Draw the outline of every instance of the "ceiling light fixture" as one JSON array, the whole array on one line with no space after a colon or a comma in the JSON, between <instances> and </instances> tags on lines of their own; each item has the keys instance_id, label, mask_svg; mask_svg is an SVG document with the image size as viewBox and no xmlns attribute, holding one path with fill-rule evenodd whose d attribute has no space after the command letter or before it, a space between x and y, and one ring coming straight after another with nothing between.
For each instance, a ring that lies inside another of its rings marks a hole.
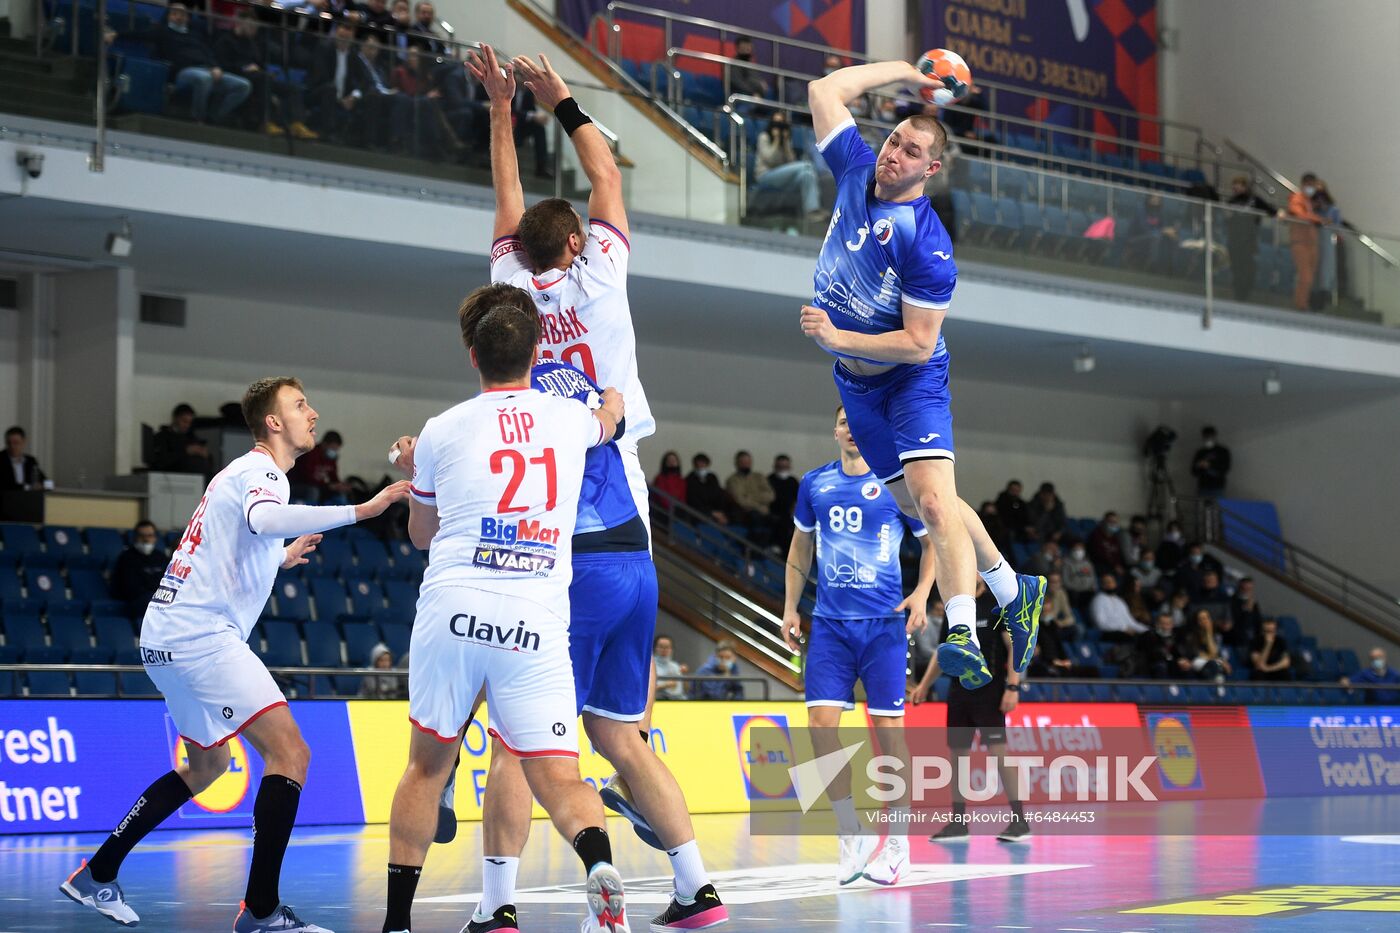
<instances>
[{"instance_id":1,"label":"ceiling light fixture","mask_svg":"<svg viewBox=\"0 0 1400 933\"><path fill-rule=\"evenodd\" d=\"M1073 371L1077 374L1086 374L1092 372L1096 366L1096 361L1087 344L1082 344L1079 353L1075 358L1073 362Z\"/></svg>"}]
</instances>

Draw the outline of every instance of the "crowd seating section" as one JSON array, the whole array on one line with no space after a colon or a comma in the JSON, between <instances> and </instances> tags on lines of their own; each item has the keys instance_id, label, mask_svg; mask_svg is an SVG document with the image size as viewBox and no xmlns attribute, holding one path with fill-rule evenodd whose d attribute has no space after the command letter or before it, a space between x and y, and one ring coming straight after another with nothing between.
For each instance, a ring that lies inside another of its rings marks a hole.
<instances>
[{"instance_id":1,"label":"crowd seating section","mask_svg":"<svg viewBox=\"0 0 1400 933\"><path fill-rule=\"evenodd\" d=\"M308 565L280 573L249 642L270 667L368 667L373 646L383 641L398 659L408 652L410 632L426 557L405 541L384 542L360 528L328 532ZM0 664L139 664L139 620L129 619L126 606L112 597L106 576L126 544L122 533L112 529L0 524ZM0 672L0 697L106 695L119 691L122 695L155 696L157 691L144 673L32 671L24 673ZM293 680L287 686L303 695L312 690L316 696L356 695L360 679L356 674ZM182 531L166 534L167 551L178 545Z\"/></svg>"}]
</instances>

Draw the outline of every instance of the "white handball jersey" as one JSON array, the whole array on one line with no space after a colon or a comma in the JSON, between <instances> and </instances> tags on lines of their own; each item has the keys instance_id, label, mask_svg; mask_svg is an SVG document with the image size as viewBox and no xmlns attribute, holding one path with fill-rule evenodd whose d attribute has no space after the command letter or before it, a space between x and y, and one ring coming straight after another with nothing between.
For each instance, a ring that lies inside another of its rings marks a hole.
<instances>
[{"instance_id":1,"label":"white handball jersey","mask_svg":"<svg viewBox=\"0 0 1400 933\"><path fill-rule=\"evenodd\" d=\"M655 423L638 375L635 334L626 289L630 245L625 235L603 220L590 220L584 249L567 270L552 269L535 277L517 236L498 238L491 251L491 279L525 289L531 296L539 313L541 329L541 359L556 359L580 369L602 387L615 387L625 396L627 409L626 431L618 446L636 448L638 441L654 433Z\"/></svg>"},{"instance_id":2,"label":"white handball jersey","mask_svg":"<svg viewBox=\"0 0 1400 933\"><path fill-rule=\"evenodd\" d=\"M604 442L604 428L584 404L528 388L492 389L427 421L414 448L415 473L410 493L421 503L437 507L440 528L430 545L430 561L420 591L424 594L443 586L461 586L531 600L567 619L573 536L587 450Z\"/></svg>"},{"instance_id":3,"label":"white handball jersey","mask_svg":"<svg viewBox=\"0 0 1400 933\"><path fill-rule=\"evenodd\" d=\"M287 477L268 454L255 449L232 462L211 480L147 609L141 629L141 645L170 648L218 633L235 633L240 640L247 640L270 594L277 571L285 556L285 541L281 536L253 534L247 518L254 508L267 503L285 504L290 496Z\"/></svg>"}]
</instances>

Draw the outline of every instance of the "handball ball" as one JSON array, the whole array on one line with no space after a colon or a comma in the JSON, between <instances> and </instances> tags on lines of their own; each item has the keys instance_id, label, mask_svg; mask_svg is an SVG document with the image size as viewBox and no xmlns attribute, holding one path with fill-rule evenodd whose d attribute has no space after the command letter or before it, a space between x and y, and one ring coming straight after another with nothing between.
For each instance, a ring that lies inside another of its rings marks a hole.
<instances>
[{"instance_id":1,"label":"handball ball","mask_svg":"<svg viewBox=\"0 0 1400 933\"><path fill-rule=\"evenodd\" d=\"M972 78L969 67L961 56L946 49L933 49L925 53L915 65L921 73L942 80L945 86L941 89L921 88L921 94L925 100L940 106L944 106L962 101L968 96L972 85Z\"/></svg>"}]
</instances>

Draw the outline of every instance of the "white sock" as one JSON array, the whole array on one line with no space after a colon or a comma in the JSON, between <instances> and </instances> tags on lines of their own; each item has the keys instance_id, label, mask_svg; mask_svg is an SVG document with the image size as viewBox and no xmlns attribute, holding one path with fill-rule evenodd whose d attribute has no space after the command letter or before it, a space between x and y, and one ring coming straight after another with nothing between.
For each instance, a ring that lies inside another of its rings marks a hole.
<instances>
[{"instance_id":1,"label":"white sock","mask_svg":"<svg viewBox=\"0 0 1400 933\"><path fill-rule=\"evenodd\" d=\"M710 883L696 840L692 840L674 849L667 851L673 872L676 894L686 901L692 901L700 888Z\"/></svg>"},{"instance_id":2,"label":"white sock","mask_svg":"<svg viewBox=\"0 0 1400 933\"><path fill-rule=\"evenodd\" d=\"M980 648L980 643L977 636L976 613L976 604L974 598L970 595L956 595L945 602L945 615L950 630L959 625L965 626L969 630L972 643Z\"/></svg>"},{"instance_id":3,"label":"white sock","mask_svg":"<svg viewBox=\"0 0 1400 933\"><path fill-rule=\"evenodd\" d=\"M908 806L895 806L890 809L890 828L886 843L895 846L907 846L907 839L912 827L912 809Z\"/></svg>"},{"instance_id":4,"label":"white sock","mask_svg":"<svg viewBox=\"0 0 1400 933\"><path fill-rule=\"evenodd\" d=\"M1019 585L1015 571L1000 555L997 562L990 570L978 572L996 599L999 606L1004 608L1016 599L1019 593Z\"/></svg>"},{"instance_id":5,"label":"white sock","mask_svg":"<svg viewBox=\"0 0 1400 933\"><path fill-rule=\"evenodd\" d=\"M514 903L516 877L520 859L516 857L487 856L483 858L483 894L477 910L477 919L490 918L500 907Z\"/></svg>"},{"instance_id":6,"label":"white sock","mask_svg":"<svg viewBox=\"0 0 1400 933\"><path fill-rule=\"evenodd\" d=\"M859 833L861 827L854 808L853 795L841 799L832 801L832 808L838 820L838 827L840 835L853 835Z\"/></svg>"}]
</instances>

